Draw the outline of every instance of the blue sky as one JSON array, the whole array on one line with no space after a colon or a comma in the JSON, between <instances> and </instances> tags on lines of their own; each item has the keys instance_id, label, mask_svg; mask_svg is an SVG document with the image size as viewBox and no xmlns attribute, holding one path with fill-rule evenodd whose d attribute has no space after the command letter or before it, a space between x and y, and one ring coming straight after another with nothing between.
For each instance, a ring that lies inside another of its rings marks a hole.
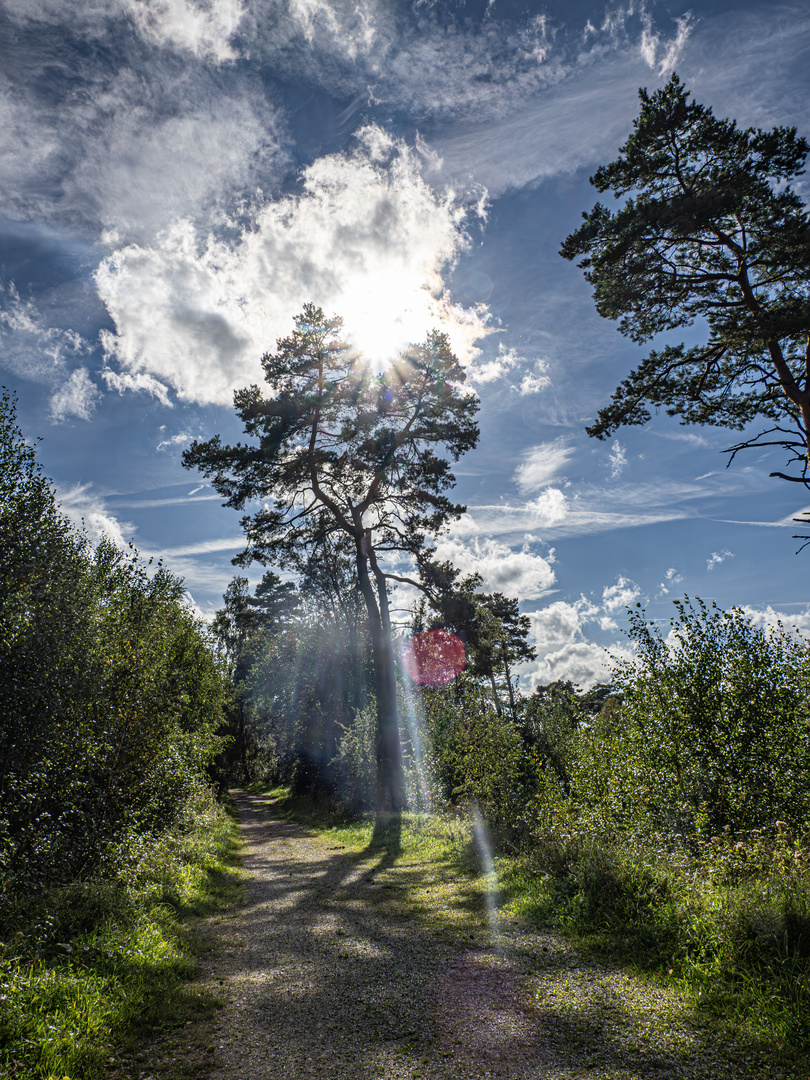
<instances>
[{"instance_id":1,"label":"blue sky","mask_svg":"<svg viewBox=\"0 0 810 1080\"><path fill-rule=\"evenodd\" d=\"M588 439L583 428L642 353L595 313L582 273L558 256L559 244L596 200L588 175L616 154L637 112L637 88L660 86L674 69L699 101L747 126L793 125L810 136L810 10L805 3L553 3L326 0L0 0L0 381L17 391L25 434L42 437L40 458L70 516L156 557L185 578L192 601L207 615L218 607L241 541L237 515L179 461L182 449L195 437L240 435L230 403L233 389L262 380L259 362L307 300L344 316L347 336L381 358L436 326L447 331L482 402L480 447L459 461L457 495L470 512L438 548L466 572L482 572L486 587L520 597L539 653L523 685L569 677L584 685L608 673L606 652L626 652L624 605L640 601L659 620L684 593L810 628L806 553L796 556L791 517L805 507L800 491L767 475L784 461L753 450L726 470L722 451L736 436L713 429L685 428L664 416L603 443Z\"/></svg>"}]
</instances>

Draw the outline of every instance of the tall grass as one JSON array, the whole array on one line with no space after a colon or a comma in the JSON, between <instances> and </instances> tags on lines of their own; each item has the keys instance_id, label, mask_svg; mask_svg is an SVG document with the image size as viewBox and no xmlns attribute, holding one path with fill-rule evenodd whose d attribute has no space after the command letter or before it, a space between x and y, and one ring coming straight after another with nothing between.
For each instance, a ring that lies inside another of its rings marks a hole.
<instances>
[{"instance_id":1,"label":"tall grass","mask_svg":"<svg viewBox=\"0 0 810 1080\"><path fill-rule=\"evenodd\" d=\"M563 929L588 945L680 987L691 996L697 1010L722 1021L734 1031L790 1055L810 1056L810 839L792 836L783 828L715 836L692 852L676 841L614 833L610 836L562 827L539 834L524 855L501 861L507 908L514 914Z\"/></svg>"},{"instance_id":2,"label":"tall grass","mask_svg":"<svg viewBox=\"0 0 810 1080\"><path fill-rule=\"evenodd\" d=\"M209 912L229 898L238 888L236 824L205 788L188 801L179 821L172 829L150 839L132 834L110 848L99 871L90 880L57 885L38 897L5 897L0 948L0 1075L29 1080L89 1080L101 1074L105 1055L137 1028L155 1028L206 1004L187 984L194 974L194 941L186 919Z\"/></svg>"}]
</instances>

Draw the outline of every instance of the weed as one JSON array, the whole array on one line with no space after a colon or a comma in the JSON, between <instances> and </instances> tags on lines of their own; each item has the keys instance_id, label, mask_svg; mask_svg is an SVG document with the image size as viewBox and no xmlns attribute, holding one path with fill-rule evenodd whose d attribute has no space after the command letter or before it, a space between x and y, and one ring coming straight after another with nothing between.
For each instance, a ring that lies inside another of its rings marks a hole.
<instances>
[{"instance_id":1,"label":"weed","mask_svg":"<svg viewBox=\"0 0 810 1080\"><path fill-rule=\"evenodd\" d=\"M186 819L175 829L149 841L132 837L108 851L103 874L85 882L67 884L34 901L17 897L4 918L5 943L0 949L0 1073L12 1078L70 1077L74 1080L88 1080L101 1074L112 1044L132 1048L149 1033L186 1022L214 1009L215 1003L188 984L194 975L193 955L203 945L185 920L211 911L234 898L239 882L235 867L236 825L208 794L201 794L188 808Z\"/></svg>"}]
</instances>

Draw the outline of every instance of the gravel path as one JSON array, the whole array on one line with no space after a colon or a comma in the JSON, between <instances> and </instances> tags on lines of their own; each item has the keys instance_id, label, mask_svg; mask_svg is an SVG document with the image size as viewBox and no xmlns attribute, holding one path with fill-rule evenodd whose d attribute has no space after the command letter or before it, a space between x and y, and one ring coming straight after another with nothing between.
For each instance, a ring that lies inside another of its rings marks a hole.
<instances>
[{"instance_id":1,"label":"gravel path","mask_svg":"<svg viewBox=\"0 0 810 1080\"><path fill-rule=\"evenodd\" d=\"M246 851L245 865L250 875L243 908L212 926L218 944L204 979L227 999L216 1026L214 1080L280 1080L315 1077L345 1080L424 1078L435 1080L658 1080L677 1077L711 1080L745 1075L731 1055L690 1025L681 1004L670 994L578 957L569 945L552 935L508 927L489 945L482 920L479 933L431 929L419 923L401 903L401 890L420 884L420 867L400 868L382 853L349 851L297 825L276 819L267 798L236 792Z\"/></svg>"}]
</instances>

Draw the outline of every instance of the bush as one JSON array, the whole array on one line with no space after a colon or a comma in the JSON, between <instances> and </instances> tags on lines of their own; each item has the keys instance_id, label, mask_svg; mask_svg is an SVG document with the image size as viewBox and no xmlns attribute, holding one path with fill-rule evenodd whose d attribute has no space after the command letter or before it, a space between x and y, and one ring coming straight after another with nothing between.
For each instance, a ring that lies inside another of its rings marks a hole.
<instances>
[{"instance_id":1,"label":"bush","mask_svg":"<svg viewBox=\"0 0 810 1080\"><path fill-rule=\"evenodd\" d=\"M4 749L0 767L0 899L91 875L109 844L131 829L149 834L171 826L189 795L199 787L218 745L215 736L225 696L225 679L206 634L185 606L183 584L160 566L151 572L132 551L126 555L105 539L94 549L58 511L52 489L17 426L13 399L6 393L0 403L0 739Z\"/></svg>"},{"instance_id":2,"label":"bush","mask_svg":"<svg viewBox=\"0 0 810 1080\"><path fill-rule=\"evenodd\" d=\"M759 629L739 608L726 612L687 599L677 603L678 615L667 640L646 621L640 609L631 614L631 636L637 647L636 661L619 664L614 676L624 698L620 709L605 710L583 736L572 775L572 795L583 813L606 824L682 836L692 843L729 831L771 827L778 821L799 830L810 818L810 660L807 641L779 625L769 630Z\"/></svg>"}]
</instances>

